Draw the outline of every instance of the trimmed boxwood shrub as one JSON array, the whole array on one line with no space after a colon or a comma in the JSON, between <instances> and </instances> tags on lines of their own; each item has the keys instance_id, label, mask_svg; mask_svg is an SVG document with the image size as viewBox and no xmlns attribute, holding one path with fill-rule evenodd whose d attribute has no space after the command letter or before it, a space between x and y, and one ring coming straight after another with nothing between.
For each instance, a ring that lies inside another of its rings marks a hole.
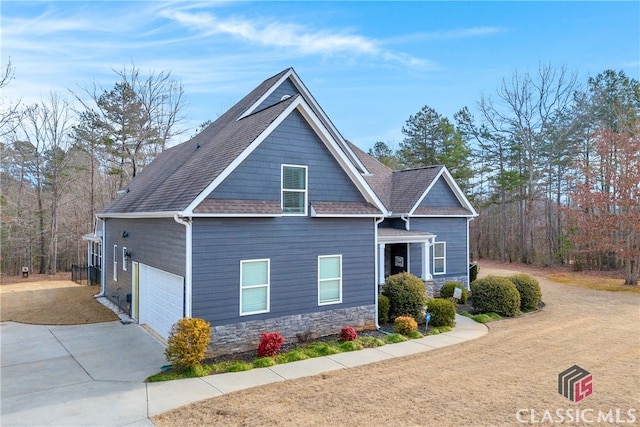
<instances>
[{"instance_id":1,"label":"trimmed boxwood shrub","mask_svg":"<svg viewBox=\"0 0 640 427\"><path fill-rule=\"evenodd\" d=\"M387 277L382 294L388 298L390 305L389 316L393 321L397 316L408 315L416 319L420 317L427 302L426 288L424 282L419 278L406 272Z\"/></svg>"},{"instance_id":2,"label":"trimmed boxwood shrub","mask_svg":"<svg viewBox=\"0 0 640 427\"><path fill-rule=\"evenodd\" d=\"M458 282L447 282L440 288L440 298L452 298L456 287L460 287L462 290L462 294L459 300L459 304L466 304L468 299L468 292L464 285Z\"/></svg>"},{"instance_id":3,"label":"trimmed boxwood shrub","mask_svg":"<svg viewBox=\"0 0 640 427\"><path fill-rule=\"evenodd\" d=\"M520 311L520 296L514 283L505 277L493 276L486 276L471 283L472 303L475 311L481 313L494 312L502 316L509 317L515 316Z\"/></svg>"},{"instance_id":4,"label":"trimmed boxwood shrub","mask_svg":"<svg viewBox=\"0 0 640 427\"><path fill-rule=\"evenodd\" d=\"M378 320L380 324L384 324L389 322L389 315L390 305L389 298L384 295L378 295Z\"/></svg>"},{"instance_id":5,"label":"trimmed boxwood shrub","mask_svg":"<svg viewBox=\"0 0 640 427\"><path fill-rule=\"evenodd\" d=\"M515 285L520 295L521 311L531 311L536 310L541 300L542 294L540 286L537 280L531 276L523 273L519 273L508 277Z\"/></svg>"},{"instance_id":6,"label":"trimmed boxwood shrub","mask_svg":"<svg viewBox=\"0 0 640 427\"><path fill-rule=\"evenodd\" d=\"M455 320L456 308L454 303L449 299L435 298L428 301L427 306L427 310L431 315L430 325L434 327L446 326L453 327L455 324Z\"/></svg>"}]
</instances>

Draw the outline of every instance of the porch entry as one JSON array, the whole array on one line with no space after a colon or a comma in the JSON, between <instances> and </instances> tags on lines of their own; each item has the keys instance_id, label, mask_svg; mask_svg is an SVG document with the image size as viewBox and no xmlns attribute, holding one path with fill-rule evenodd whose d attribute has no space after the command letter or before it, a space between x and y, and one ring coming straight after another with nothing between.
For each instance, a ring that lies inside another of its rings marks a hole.
<instances>
[{"instance_id":1,"label":"porch entry","mask_svg":"<svg viewBox=\"0 0 640 427\"><path fill-rule=\"evenodd\" d=\"M387 228L378 228L377 249L377 263L378 267L377 278L379 284L383 284L387 276L401 273L402 272L409 272L419 277L424 280L431 280L431 247L436 237L434 234L425 232L407 231L407 230ZM419 246L420 253L419 258L414 254L410 253L410 244L414 244L413 247ZM421 265L410 265L410 258L415 261L419 260Z\"/></svg>"},{"instance_id":2,"label":"porch entry","mask_svg":"<svg viewBox=\"0 0 640 427\"><path fill-rule=\"evenodd\" d=\"M385 276L389 275L393 275L409 271L408 247L408 243L401 243L397 244L385 245Z\"/></svg>"}]
</instances>

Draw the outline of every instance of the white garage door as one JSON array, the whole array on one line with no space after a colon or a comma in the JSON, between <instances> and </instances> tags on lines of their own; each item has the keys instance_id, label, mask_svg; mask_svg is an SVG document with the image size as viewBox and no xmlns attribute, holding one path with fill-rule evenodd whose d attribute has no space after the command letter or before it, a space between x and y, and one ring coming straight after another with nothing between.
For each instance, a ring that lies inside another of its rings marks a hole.
<instances>
[{"instance_id":1,"label":"white garage door","mask_svg":"<svg viewBox=\"0 0 640 427\"><path fill-rule=\"evenodd\" d=\"M139 323L147 325L164 338L168 338L172 325L184 317L184 282L183 277L139 263Z\"/></svg>"}]
</instances>

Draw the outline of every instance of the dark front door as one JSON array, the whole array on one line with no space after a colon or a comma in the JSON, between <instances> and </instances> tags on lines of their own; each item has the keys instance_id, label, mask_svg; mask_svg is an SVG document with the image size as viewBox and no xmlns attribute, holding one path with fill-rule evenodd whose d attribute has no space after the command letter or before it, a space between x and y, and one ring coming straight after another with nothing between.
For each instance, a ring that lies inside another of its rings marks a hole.
<instances>
[{"instance_id":1,"label":"dark front door","mask_svg":"<svg viewBox=\"0 0 640 427\"><path fill-rule=\"evenodd\" d=\"M391 244L390 247L390 274L392 275L397 274L408 271L408 244Z\"/></svg>"}]
</instances>

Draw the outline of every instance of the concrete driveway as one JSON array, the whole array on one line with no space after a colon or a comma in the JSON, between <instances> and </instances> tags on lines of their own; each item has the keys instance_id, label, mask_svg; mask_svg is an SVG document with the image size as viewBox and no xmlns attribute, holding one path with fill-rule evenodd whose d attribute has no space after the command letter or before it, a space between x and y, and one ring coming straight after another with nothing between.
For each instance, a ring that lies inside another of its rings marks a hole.
<instances>
[{"instance_id":1,"label":"concrete driveway","mask_svg":"<svg viewBox=\"0 0 640 427\"><path fill-rule=\"evenodd\" d=\"M1 359L0 382L0 425L5 426L66 425L149 426L147 389L144 379L159 371L161 366L167 363L164 356L164 345L137 324L124 324L116 322L69 326L52 326L30 325L8 322L0 323L0 349Z\"/></svg>"},{"instance_id":2,"label":"concrete driveway","mask_svg":"<svg viewBox=\"0 0 640 427\"><path fill-rule=\"evenodd\" d=\"M163 345L137 324L123 325L119 322L72 326L50 326L28 325L10 322L0 323L1 383L0 426L154 426L148 418L190 403L265 384L294 379L428 351L478 338L488 333L487 327L463 316L456 316L456 327L450 332L377 348L372 348L246 371L147 384L143 381L166 364Z\"/></svg>"}]
</instances>

